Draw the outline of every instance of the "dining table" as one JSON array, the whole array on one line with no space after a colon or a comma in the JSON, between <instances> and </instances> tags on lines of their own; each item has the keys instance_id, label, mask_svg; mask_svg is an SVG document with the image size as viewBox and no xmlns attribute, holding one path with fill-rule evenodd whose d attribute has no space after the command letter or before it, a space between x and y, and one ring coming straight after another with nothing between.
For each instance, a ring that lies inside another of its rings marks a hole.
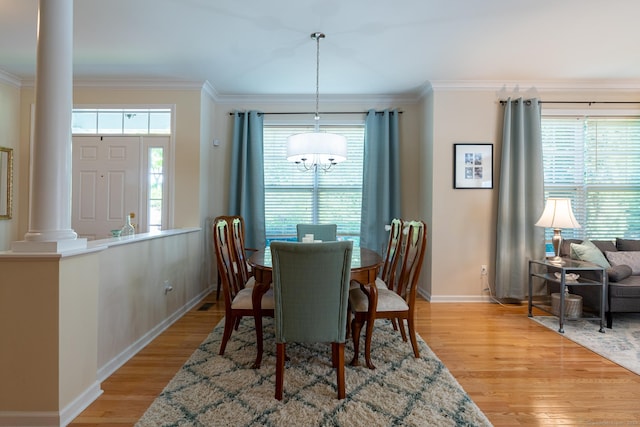
<instances>
[{"instance_id":1,"label":"dining table","mask_svg":"<svg viewBox=\"0 0 640 427\"><path fill-rule=\"evenodd\" d=\"M272 282L272 267L271 252L269 247L266 248L256 251L249 257L248 262L251 266L255 280L255 284L252 291L252 302L254 313L257 347L257 353L253 368L260 369L263 352L263 339L262 322L261 303L263 295L269 290ZM383 264L383 259L378 253L372 250L354 245L352 255L350 273L350 280L356 280L366 286L371 286L375 287L375 281L380 268Z\"/></svg>"}]
</instances>

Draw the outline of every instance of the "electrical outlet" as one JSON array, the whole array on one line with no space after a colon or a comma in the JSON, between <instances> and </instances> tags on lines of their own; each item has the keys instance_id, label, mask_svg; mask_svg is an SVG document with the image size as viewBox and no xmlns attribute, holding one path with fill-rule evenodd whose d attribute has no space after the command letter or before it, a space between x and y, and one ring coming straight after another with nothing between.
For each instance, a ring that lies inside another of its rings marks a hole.
<instances>
[{"instance_id":1,"label":"electrical outlet","mask_svg":"<svg viewBox=\"0 0 640 427\"><path fill-rule=\"evenodd\" d=\"M488 273L487 265L481 265L481 275L487 275Z\"/></svg>"}]
</instances>

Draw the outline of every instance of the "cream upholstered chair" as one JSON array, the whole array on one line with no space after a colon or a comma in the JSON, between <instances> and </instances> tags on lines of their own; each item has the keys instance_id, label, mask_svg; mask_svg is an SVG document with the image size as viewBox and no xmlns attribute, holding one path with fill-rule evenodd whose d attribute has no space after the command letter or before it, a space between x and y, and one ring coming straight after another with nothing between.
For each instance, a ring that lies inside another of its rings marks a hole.
<instances>
[{"instance_id":1,"label":"cream upholstered chair","mask_svg":"<svg viewBox=\"0 0 640 427\"><path fill-rule=\"evenodd\" d=\"M285 356L285 345L291 342L327 342L332 344L332 366L337 369L337 379L338 399L345 398L344 358L344 347L346 338L347 308L351 259L353 243L349 241L301 244L297 242L271 242L273 273L273 284L275 299L275 334L277 350L275 398L279 400L283 399Z\"/></svg>"},{"instance_id":2,"label":"cream upholstered chair","mask_svg":"<svg viewBox=\"0 0 640 427\"><path fill-rule=\"evenodd\" d=\"M219 353L224 354L227 342L231 336L233 329L237 327L241 318L245 316L254 317L252 298L252 288L248 288L237 273L235 254L231 237L231 232L229 223L225 218L217 220L214 224L214 246L218 270L221 280L225 306L225 325ZM274 312L274 302L273 293L271 289L266 292L261 301L262 315L272 317Z\"/></svg>"},{"instance_id":3,"label":"cream upholstered chair","mask_svg":"<svg viewBox=\"0 0 640 427\"><path fill-rule=\"evenodd\" d=\"M350 308L354 316L352 323L352 332L354 343L354 357L351 365L358 365L360 331L361 331L363 324L367 323L365 343L365 359L368 367L374 369L375 367L371 361L371 342L375 320L383 318L392 320L396 319L401 322L400 326L404 340L406 341L403 324L404 320L407 320L410 338L415 358L419 357L419 351L417 343L415 327L415 303L418 280L421 271L426 245L426 224L421 221L411 221L404 224L408 230L404 246L398 279L388 288L372 287L368 288L362 284L352 281L358 284L357 288L351 288L349 299Z\"/></svg>"},{"instance_id":4,"label":"cream upholstered chair","mask_svg":"<svg viewBox=\"0 0 640 427\"><path fill-rule=\"evenodd\" d=\"M315 240L320 240L324 242L337 240L337 224L297 224L297 236L298 242L302 242L302 238L307 234L313 234Z\"/></svg>"}]
</instances>

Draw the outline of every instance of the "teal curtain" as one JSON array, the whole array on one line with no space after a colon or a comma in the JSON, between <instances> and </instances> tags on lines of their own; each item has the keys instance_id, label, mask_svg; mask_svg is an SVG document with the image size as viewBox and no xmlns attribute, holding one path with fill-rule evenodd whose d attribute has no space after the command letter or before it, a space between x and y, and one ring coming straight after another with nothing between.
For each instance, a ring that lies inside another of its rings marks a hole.
<instances>
[{"instance_id":1,"label":"teal curtain","mask_svg":"<svg viewBox=\"0 0 640 427\"><path fill-rule=\"evenodd\" d=\"M229 211L229 215L242 215L245 221L245 246L253 248L264 248L266 241L265 225L264 192L263 127L263 113L256 111L234 112L234 122L232 146Z\"/></svg>"},{"instance_id":2,"label":"teal curtain","mask_svg":"<svg viewBox=\"0 0 640 427\"><path fill-rule=\"evenodd\" d=\"M388 235L384 225L390 225L392 218L400 218L400 204L401 196L400 191L399 112L395 110L385 110L381 112L369 110L366 116L365 126L362 206L362 212L360 246L376 251L381 253L386 246Z\"/></svg>"},{"instance_id":3,"label":"teal curtain","mask_svg":"<svg viewBox=\"0 0 640 427\"><path fill-rule=\"evenodd\" d=\"M524 100L520 98L515 100L508 99L504 104L504 118L497 221L496 258L496 297L501 298L512 298L522 300L528 292L528 259L542 259L545 253L544 242L544 228L533 226L543 211L544 197L544 178L543 174L540 106L537 99Z\"/></svg>"}]
</instances>

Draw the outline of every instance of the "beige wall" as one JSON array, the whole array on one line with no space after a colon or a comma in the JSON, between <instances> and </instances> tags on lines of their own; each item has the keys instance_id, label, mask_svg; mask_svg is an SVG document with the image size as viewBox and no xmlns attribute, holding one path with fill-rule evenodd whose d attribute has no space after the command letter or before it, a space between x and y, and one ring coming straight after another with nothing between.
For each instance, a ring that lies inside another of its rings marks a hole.
<instances>
[{"instance_id":1,"label":"beige wall","mask_svg":"<svg viewBox=\"0 0 640 427\"><path fill-rule=\"evenodd\" d=\"M195 85L183 88L151 88L143 89L82 86L74 87L74 105L101 107L109 105L119 106L136 105L146 106L153 105L175 105L175 126L173 163L175 182L171 192L173 211L172 217L173 221L172 228L201 226L201 206L203 202L199 199L203 193L201 189L200 161L201 155L201 99L202 85ZM25 86L21 92L20 129L20 173L18 177L24 188L28 188L29 172L28 168L31 127L31 109L35 99L34 87ZM19 202L19 228L18 233L20 240L28 230L28 200L25 196Z\"/></svg>"},{"instance_id":2,"label":"beige wall","mask_svg":"<svg viewBox=\"0 0 640 427\"><path fill-rule=\"evenodd\" d=\"M0 250L7 250L16 238L18 231L18 221L16 217L18 211L16 205L20 196L20 183L16 176L19 171L19 164L17 160L19 153L20 129L19 125L20 121L20 90L19 86L13 83L3 81L0 74L0 146L10 148L14 150L14 178L13 199L14 203L13 214L13 218L8 220L0 220Z\"/></svg>"},{"instance_id":3,"label":"beige wall","mask_svg":"<svg viewBox=\"0 0 640 427\"><path fill-rule=\"evenodd\" d=\"M424 192L425 205L421 207L430 224L430 239L426 262L428 266L423 274L423 289L433 301L482 301L488 298L482 291L487 285L481 282L480 266L486 264L489 269L489 283L493 288L495 259L495 239L499 183L503 112L499 100L509 97L539 98L543 101L542 110L573 109L589 109L593 111L608 109L625 109L639 111L640 104L623 105L619 104L545 104L544 101L638 101L640 94L637 89L604 88L595 87L574 89L568 84L568 90L555 87L535 86L521 90L517 86L509 88L499 84L492 87L436 87L423 98L424 110L421 141L425 154L426 164L431 164L432 168L426 181L432 187ZM494 143L494 188L490 190L453 189L453 147L454 143Z\"/></svg>"}]
</instances>

